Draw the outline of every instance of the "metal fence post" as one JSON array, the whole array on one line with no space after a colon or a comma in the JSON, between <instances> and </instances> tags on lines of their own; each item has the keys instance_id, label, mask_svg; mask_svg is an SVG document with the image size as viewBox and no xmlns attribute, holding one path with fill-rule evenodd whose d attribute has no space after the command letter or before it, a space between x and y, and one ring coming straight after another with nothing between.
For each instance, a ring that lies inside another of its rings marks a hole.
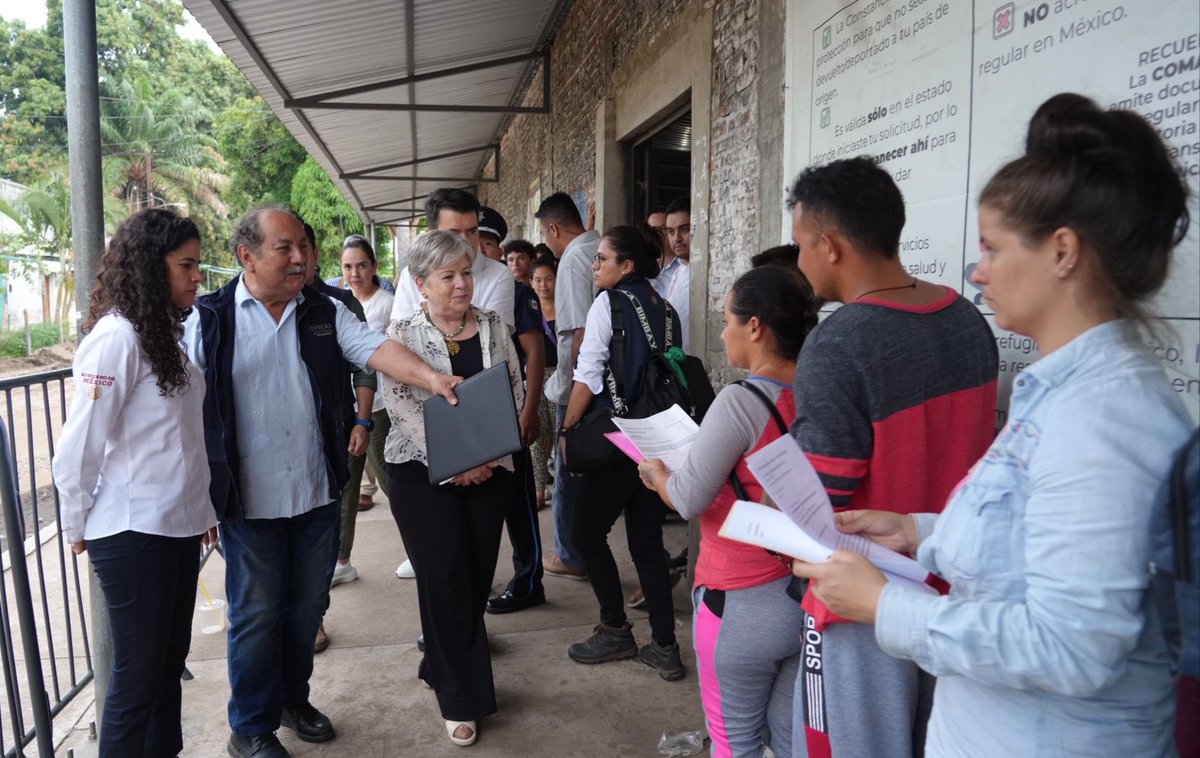
<instances>
[{"instance_id":1,"label":"metal fence post","mask_svg":"<svg viewBox=\"0 0 1200 758\"><path fill-rule=\"evenodd\" d=\"M63 14L69 159L71 183L71 215L75 256L75 289L79 314L87 314L92 284L104 243L98 64L97 59L96 12L94 0L63 0ZM93 570L90 576L89 592L92 615L93 657L97 721L102 723L102 713L111 667L111 630L99 582Z\"/></svg>"},{"instance_id":2,"label":"metal fence post","mask_svg":"<svg viewBox=\"0 0 1200 758\"><path fill-rule=\"evenodd\" d=\"M29 690L29 702L34 721L38 753L43 758L54 758L52 722L49 701L45 687L28 569L24 548L24 525L17 501L11 454L7 443L8 437L3 421L0 421L0 492L13 584L13 594L21 633Z\"/></svg>"}]
</instances>

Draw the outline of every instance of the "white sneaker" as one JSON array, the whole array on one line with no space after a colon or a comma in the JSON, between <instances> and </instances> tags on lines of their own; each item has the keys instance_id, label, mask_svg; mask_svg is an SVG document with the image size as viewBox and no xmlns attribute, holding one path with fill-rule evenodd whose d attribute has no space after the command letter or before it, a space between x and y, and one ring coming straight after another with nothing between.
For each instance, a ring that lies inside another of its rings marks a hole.
<instances>
[{"instance_id":1,"label":"white sneaker","mask_svg":"<svg viewBox=\"0 0 1200 758\"><path fill-rule=\"evenodd\" d=\"M357 580L360 576L352 563L346 563L337 563L334 570L331 583L331 587Z\"/></svg>"},{"instance_id":2,"label":"white sneaker","mask_svg":"<svg viewBox=\"0 0 1200 758\"><path fill-rule=\"evenodd\" d=\"M406 560L398 566L395 573L398 578L405 579L415 579L415 571L410 560Z\"/></svg>"}]
</instances>

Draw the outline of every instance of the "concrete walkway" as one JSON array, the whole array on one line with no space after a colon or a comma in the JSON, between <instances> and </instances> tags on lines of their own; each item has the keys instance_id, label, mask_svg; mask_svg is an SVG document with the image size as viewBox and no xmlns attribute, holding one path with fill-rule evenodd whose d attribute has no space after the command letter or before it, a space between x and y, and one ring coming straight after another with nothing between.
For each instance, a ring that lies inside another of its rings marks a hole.
<instances>
[{"instance_id":1,"label":"concrete walkway","mask_svg":"<svg viewBox=\"0 0 1200 758\"><path fill-rule=\"evenodd\" d=\"M316 658L311 701L332 719L339 736L323 746L299 742L289 729L278 732L283 743L295 756L373 758L459 756L648 756L656 756L661 733L703 729L691 641L689 583L685 580L674 589L678 633L688 677L670 684L635 660L583 667L566 657L566 645L589 637L599 613L588 583L546 577L547 605L514 614L487 617L500 712L481 723L479 740L473 748L458 748L448 741L433 693L417 681L419 623L415 583L396 578L393 572L404 556L401 539L381 494L374 509L359 515L353 559L361 579L332 589L332 606L324 622L332 644ZM189 668L196 678L183 685L184 757L213 758L226 755L228 691L224 633L204 634L202 628L216 624L214 614L197 612ZM94 709L79 720L57 754L65 756L69 747L77 758L95 755L95 743L86 740L88 722L94 719ZM623 522L618 522L611 539L628 595L637 583L625 543ZM200 577L212 597L224 598L223 561L214 555ZM668 548L674 555L686 545L687 526L677 522L664 525ZM504 536L494 590L502 590L512 572L509 544ZM650 640L645 612L629 611L639 643ZM553 545L550 512L541 512L543 545Z\"/></svg>"}]
</instances>

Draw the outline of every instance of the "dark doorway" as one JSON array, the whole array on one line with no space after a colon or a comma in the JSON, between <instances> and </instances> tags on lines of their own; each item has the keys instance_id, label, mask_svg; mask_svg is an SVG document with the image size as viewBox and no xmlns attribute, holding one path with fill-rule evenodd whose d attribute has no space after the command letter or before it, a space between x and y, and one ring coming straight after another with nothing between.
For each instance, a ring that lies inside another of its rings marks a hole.
<instances>
[{"instance_id":1,"label":"dark doorway","mask_svg":"<svg viewBox=\"0 0 1200 758\"><path fill-rule=\"evenodd\" d=\"M672 115L658 128L631 146L632 181L630 214L632 222L644 222L651 208L666 206L680 196L689 197L691 192L691 111L686 109Z\"/></svg>"}]
</instances>

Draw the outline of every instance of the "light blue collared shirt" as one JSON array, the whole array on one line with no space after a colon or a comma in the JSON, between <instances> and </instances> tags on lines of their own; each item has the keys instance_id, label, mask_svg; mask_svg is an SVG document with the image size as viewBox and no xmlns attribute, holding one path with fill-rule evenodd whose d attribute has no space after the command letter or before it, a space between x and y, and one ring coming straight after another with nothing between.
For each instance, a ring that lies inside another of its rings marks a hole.
<instances>
[{"instance_id":1,"label":"light blue collared shirt","mask_svg":"<svg viewBox=\"0 0 1200 758\"><path fill-rule=\"evenodd\" d=\"M1147 530L1155 496L1191 426L1185 410L1157 363L1134 343L1128 323L1116 321L1097 326L1022 372L1015 382L1008 425L952 496L919 550L918 560L952 584L949 596L929 596L889 584L880 597L875 633L882 650L909 659L939 678L926 746L926 756L1173 756L1174 681L1149 587ZM929 533L930 517L919 519L918 533Z\"/></svg>"},{"instance_id":2,"label":"light blue collared shirt","mask_svg":"<svg viewBox=\"0 0 1200 758\"><path fill-rule=\"evenodd\" d=\"M302 293L288 303L278 324L240 279L235 289L236 337L232 367L239 454L241 458L241 489L246 518L260 519L296 517L329 502L329 485L321 447L320 432L307 370L300 357L295 311L304 298ZM363 367L385 337L365 324L334 298L328 298L335 308L337 339L347 361ZM185 325L184 344L190 358L201 370L205 369L198 312L193 310Z\"/></svg>"},{"instance_id":3,"label":"light blue collared shirt","mask_svg":"<svg viewBox=\"0 0 1200 758\"><path fill-rule=\"evenodd\" d=\"M672 257L672 260L665 266L661 270L658 276L651 280L652 287L664 298L668 297L675 276L678 271L683 265L681 259L677 257Z\"/></svg>"}]
</instances>

